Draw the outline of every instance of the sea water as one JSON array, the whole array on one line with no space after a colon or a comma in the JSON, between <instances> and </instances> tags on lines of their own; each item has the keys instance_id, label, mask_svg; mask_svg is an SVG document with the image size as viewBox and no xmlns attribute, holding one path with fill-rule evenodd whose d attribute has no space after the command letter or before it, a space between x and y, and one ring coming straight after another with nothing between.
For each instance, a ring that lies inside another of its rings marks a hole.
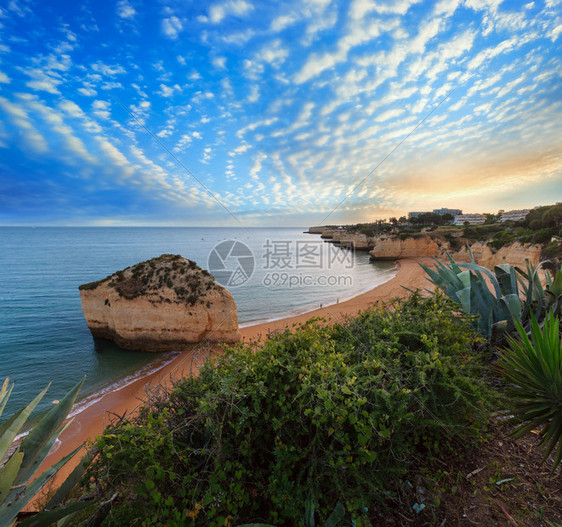
<instances>
[{"instance_id":1,"label":"sea water","mask_svg":"<svg viewBox=\"0 0 562 527\"><path fill-rule=\"evenodd\" d=\"M248 248L253 264L234 285L227 285L237 304L239 321L242 326L295 314L347 299L388 280L394 274L394 263L370 263L368 253L353 252L323 242L320 237L303 233L303 228L251 228L61 227L0 227L0 383L8 376L16 384L3 418L27 403L51 381L51 386L40 407L43 411L60 398L86 374L86 381L81 392L82 399L95 400L96 395L130 381L173 358L174 353L160 354L126 351L106 341L93 339L83 317L78 286L107 276L116 271L162 254L180 254L208 269L209 255L217 245L228 240L239 242L237 247ZM224 263L234 269L237 264L236 254L230 254Z\"/></svg>"}]
</instances>

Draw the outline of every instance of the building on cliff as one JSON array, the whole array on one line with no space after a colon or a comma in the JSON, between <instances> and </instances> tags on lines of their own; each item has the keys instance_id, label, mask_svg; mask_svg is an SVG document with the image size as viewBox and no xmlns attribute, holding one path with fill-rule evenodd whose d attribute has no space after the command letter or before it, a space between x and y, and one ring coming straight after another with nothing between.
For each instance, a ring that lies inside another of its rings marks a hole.
<instances>
[{"instance_id":1,"label":"building on cliff","mask_svg":"<svg viewBox=\"0 0 562 527\"><path fill-rule=\"evenodd\" d=\"M513 210L505 212L500 210L500 222L511 221L516 221L523 220L529 213L531 209L523 209L519 210Z\"/></svg>"},{"instance_id":2,"label":"building on cliff","mask_svg":"<svg viewBox=\"0 0 562 527\"><path fill-rule=\"evenodd\" d=\"M433 214L437 214L442 216L446 214L449 214L453 216L462 215L463 211L459 209L439 208L441 209L433 209Z\"/></svg>"},{"instance_id":3,"label":"building on cliff","mask_svg":"<svg viewBox=\"0 0 562 527\"><path fill-rule=\"evenodd\" d=\"M472 214L461 214L456 216L454 220L454 225L464 225L467 221L471 225L481 224L485 223L486 218L485 214L476 213Z\"/></svg>"}]
</instances>

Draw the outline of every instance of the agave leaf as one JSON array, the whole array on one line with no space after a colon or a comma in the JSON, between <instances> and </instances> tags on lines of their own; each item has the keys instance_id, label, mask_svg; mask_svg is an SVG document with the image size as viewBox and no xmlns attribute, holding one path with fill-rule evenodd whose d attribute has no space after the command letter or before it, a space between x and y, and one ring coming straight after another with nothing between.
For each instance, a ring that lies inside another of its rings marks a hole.
<instances>
[{"instance_id":1,"label":"agave leaf","mask_svg":"<svg viewBox=\"0 0 562 527\"><path fill-rule=\"evenodd\" d=\"M465 288L469 288L471 284L470 275L470 270L466 270L461 272L457 275L460 281L461 281Z\"/></svg>"},{"instance_id":2,"label":"agave leaf","mask_svg":"<svg viewBox=\"0 0 562 527\"><path fill-rule=\"evenodd\" d=\"M548 290L557 297L561 296L562 294L562 270L558 269L555 275L554 279L549 286Z\"/></svg>"},{"instance_id":3,"label":"agave leaf","mask_svg":"<svg viewBox=\"0 0 562 527\"><path fill-rule=\"evenodd\" d=\"M494 289L497 298L501 298L502 294L498 281L494 273L486 268L479 265L473 264L459 264L460 267L464 267L470 269L474 271L476 275L482 283L485 283L484 274L488 278Z\"/></svg>"},{"instance_id":4,"label":"agave leaf","mask_svg":"<svg viewBox=\"0 0 562 527\"><path fill-rule=\"evenodd\" d=\"M515 326L519 335L519 339L508 338L509 347L502 356L500 364L505 378L510 384L507 389L513 405L514 421L520 424L513 434L517 438L537 427L543 427L541 442L546 445L545 460L556 450L553 471L562 463L562 413L560 409L560 396L562 392L562 356L559 319L551 310L545 318L542 329L534 313L530 315L530 334L526 333L521 323L516 321Z\"/></svg>"},{"instance_id":5,"label":"agave leaf","mask_svg":"<svg viewBox=\"0 0 562 527\"><path fill-rule=\"evenodd\" d=\"M14 453L6 463L0 470L0 503L2 503L8 494L17 475L19 469L23 460L23 453L18 451Z\"/></svg>"},{"instance_id":6,"label":"agave leaf","mask_svg":"<svg viewBox=\"0 0 562 527\"><path fill-rule=\"evenodd\" d=\"M338 502L336 506L328 518L326 522L325 527L334 527L341 521L342 521L345 516L345 510L341 502Z\"/></svg>"},{"instance_id":7,"label":"agave leaf","mask_svg":"<svg viewBox=\"0 0 562 527\"><path fill-rule=\"evenodd\" d=\"M43 511L33 516L18 524L18 527L48 527L54 523L66 517L90 506L92 504L85 502L77 502L63 508L58 508L51 510Z\"/></svg>"},{"instance_id":8,"label":"agave leaf","mask_svg":"<svg viewBox=\"0 0 562 527\"><path fill-rule=\"evenodd\" d=\"M27 480L22 477L32 473L31 467L39 467L38 457L44 450L45 446L52 438L66 417L73 405L79 391L86 377L67 393L67 394L57 405L50 409L40 421L34 427L23 441L20 448L25 454L24 460L20 472L22 476L17 478L16 484L24 483Z\"/></svg>"},{"instance_id":9,"label":"agave leaf","mask_svg":"<svg viewBox=\"0 0 562 527\"><path fill-rule=\"evenodd\" d=\"M464 312L471 313L471 288L467 287L456 292L456 296Z\"/></svg>"},{"instance_id":10,"label":"agave leaf","mask_svg":"<svg viewBox=\"0 0 562 527\"><path fill-rule=\"evenodd\" d=\"M48 438L48 441L44 444L42 449L38 452L33 463L24 464L21 468L16 481L16 484L26 483L33 475L48 455L53 445L60 435L74 421L71 419Z\"/></svg>"},{"instance_id":11,"label":"agave leaf","mask_svg":"<svg viewBox=\"0 0 562 527\"><path fill-rule=\"evenodd\" d=\"M2 433L0 436L0 461L4 458L13 441L25 423L29 416L43 397L51 384L50 382L45 389L41 392L23 409L14 416L13 420L11 420L5 430L0 429Z\"/></svg>"},{"instance_id":12,"label":"agave leaf","mask_svg":"<svg viewBox=\"0 0 562 527\"><path fill-rule=\"evenodd\" d=\"M19 512L29 503L43 487L58 471L65 464L70 460L81 447L78 448L47 469L28 486L23 490L19 488L12 490L5 500L0 506L0 525L9 525L16 517Z\"/></svg>"},{"instance_id":13,"label":"agave leaf","mask_svg":"<svg viewBox=\"0 0 562 527\"><path fill-rule=\"evenodd\" d=\"M505 306L511 317L512 321L520 321L521 317L522 309L521 302L517 294L510 294L504 296L500 299L500 303Z\"/></svg>"},{"instance_id":14,"label":"agave leaf","mask_svg":"<svg viewBox=\"0 0 562 527\"><path fill-rule=\"evenodd\" d=\"M515 268L509 264L500 264L494 267L495 274L501 289L504 295L513 294L518 295L517 277L515 272Z\"/></svg>"},{"instance_id":15,"label":"agave leaf","mask_svg":"<svg viewBox=\"0 0 562 527\"><path fill-rule=\"evenodd\" d=\"M11 387L8 389L9 378L7 377L4 382L1 389L0 390L0 418L9 398L13 389L15 383L12 383Z\"/></svg>"},{"instance_id":16,"label":"agave leaf","mask_svg":"<svg viewBox=\"0 0 562 527\"><path fill-rule=\"evenodd\" d=\"M97 451L93 448L87 452L72 472L65 480L45 506L45 510L49 510L58 507L80 480L86 469L91 463Z\"/></svg>"},{"instance_id":17,"label":"agave leaf","mask_svg":"<svg viewBox=\"0 0 562 527\"><path fill-rule=\"evenodd\" d=\"M309 495L305 501L304 506L305 504L305 527L315 527L315 508L311 497Z\"/></svg>"}]
</instances>

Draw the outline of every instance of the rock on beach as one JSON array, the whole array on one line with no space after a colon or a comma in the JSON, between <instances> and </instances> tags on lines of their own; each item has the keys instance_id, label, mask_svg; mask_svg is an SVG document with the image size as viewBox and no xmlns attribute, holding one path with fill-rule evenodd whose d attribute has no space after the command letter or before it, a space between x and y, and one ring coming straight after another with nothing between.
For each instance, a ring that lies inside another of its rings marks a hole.
<instances>
[{"instance_id":1,"label":"rock on beach","mask_svg":"<svg viewBox=\"0 0 562 527\"><path fill-rule=\"evenodd\" d=\"M99 281L84 284L79 287L83 312L89 329L94 337L114 341L120 348L143 351L179 351L189 349L195 344L203 341L233 343L241 340L235 302L228 290L216 283L213 277L194 262L177 255L163 255L119 271Z\"/></svg>"}]
</instances>

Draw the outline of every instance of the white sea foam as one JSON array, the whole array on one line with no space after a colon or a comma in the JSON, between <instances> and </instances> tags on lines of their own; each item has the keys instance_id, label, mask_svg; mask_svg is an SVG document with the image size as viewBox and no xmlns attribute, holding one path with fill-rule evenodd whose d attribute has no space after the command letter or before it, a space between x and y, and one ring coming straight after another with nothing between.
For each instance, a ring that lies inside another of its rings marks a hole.
<instances>
[{"instance_id":1,"label":"white sea foam","mask_svg":"<svg viewBox=\"0 0 562 527\"><path fill-rule=\"evenodd\" d=\"M142 378L154 374L169 364L178 356L180 352L172 352L167 360L160 362L156 365L149 365L136 372L118 380L97 392L91 394L74 405L68 416L69 418L74 417L98 402L109 393L110 393L120 390Z\"/></svg>"}]
</instances>

